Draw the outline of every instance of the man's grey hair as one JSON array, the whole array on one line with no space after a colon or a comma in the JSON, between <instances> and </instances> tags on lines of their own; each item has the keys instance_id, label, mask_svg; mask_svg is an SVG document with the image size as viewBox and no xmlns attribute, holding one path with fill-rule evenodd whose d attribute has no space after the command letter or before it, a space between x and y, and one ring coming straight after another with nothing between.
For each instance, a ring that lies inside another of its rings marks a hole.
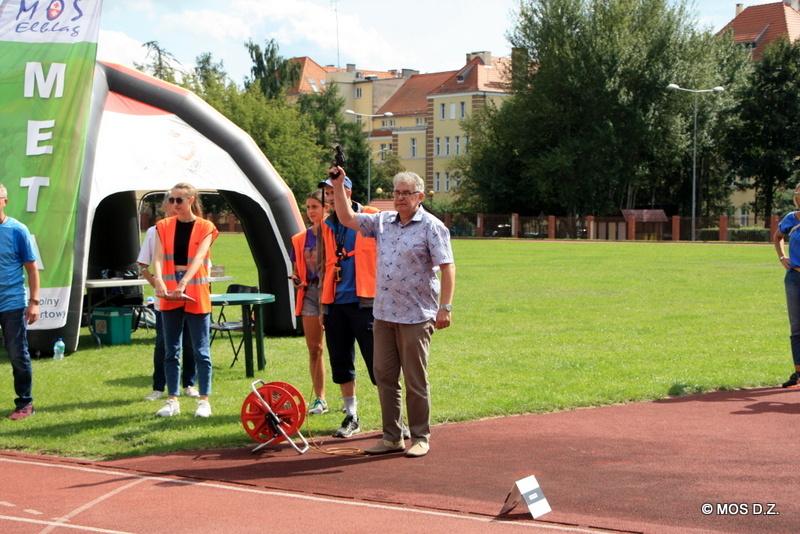
<instances>
[{"instance_id":1,"label":"man's grey hair","mask_svg":"<svg viewBox=\"0 0 800 534\"><path fill-rule=\"evenodd\" d=\"M2 198L6 198L7 196L7 190L5 185L1 183L0 184L0 197Z\"/></svg>"},{"instance_id":2,"label":"man's grey hair","mask_svg":"<svg viewBox=\"0 0 800 534\"><path fill-rule=\"evenodd\" d=\"M425 183L418 174L412 172L404 171L406 172L401 172L395 175L393 179L393 185L395 190L399 184L412 184L415 191L424 192Z\"/></svg>"}]
</instances>

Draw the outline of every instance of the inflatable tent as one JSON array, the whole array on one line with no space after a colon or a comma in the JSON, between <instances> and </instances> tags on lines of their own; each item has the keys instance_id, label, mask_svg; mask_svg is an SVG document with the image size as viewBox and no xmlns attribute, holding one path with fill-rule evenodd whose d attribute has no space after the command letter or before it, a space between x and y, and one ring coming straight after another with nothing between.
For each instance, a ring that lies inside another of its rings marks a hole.
<instances>
[{"instance_id":1,"label":"inflatable tent","mask_svg":"<svg viewBox=\"0 0 800 534\"><path fill-rule=\"evenodd\" d=\"M275 303L266 307L265 321L267 334L293 334L297 332L294 314L294 290L289 280L291 267L288 254L291 236L303 230L303 221L292 193L254 142L248 135L191 92L119 65L97 62L95 71L77 214L74 263L66 324L55 330L29 330L31 352L50 353L56 337L63 337L70 352L77 348L82 316L86 278L97 278L100 270L120 270L135 263L141 238L138 215L138 203L146 193L169 190L176 182L189 182L201 191L216 191L225 199L240 221L255 262L261 291L275 295ZM212 251L212 261L224 264L224 258L214 258Z\"/></svg>"}]
</instances>

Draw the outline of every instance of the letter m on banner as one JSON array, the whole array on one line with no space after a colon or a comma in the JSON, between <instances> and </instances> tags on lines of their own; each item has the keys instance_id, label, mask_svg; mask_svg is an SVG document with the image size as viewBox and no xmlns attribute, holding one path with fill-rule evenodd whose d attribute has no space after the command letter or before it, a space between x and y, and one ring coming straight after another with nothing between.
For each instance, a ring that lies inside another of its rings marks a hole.
<instances>
[{"instance_id":1,"label":"letter m on banner","mask_svg":"<svg viewBox=\"0 0 800 534\"><path fill-rule=\"evenodd\" d=\"M6 213L28 225L39 255L41 318L31 328L45 330L63 327L66 322L73 268L76 220L98 38L102 0L0 0L0 164L0 182L7 187L9 200Z\"/></svg>"}]
</instances>

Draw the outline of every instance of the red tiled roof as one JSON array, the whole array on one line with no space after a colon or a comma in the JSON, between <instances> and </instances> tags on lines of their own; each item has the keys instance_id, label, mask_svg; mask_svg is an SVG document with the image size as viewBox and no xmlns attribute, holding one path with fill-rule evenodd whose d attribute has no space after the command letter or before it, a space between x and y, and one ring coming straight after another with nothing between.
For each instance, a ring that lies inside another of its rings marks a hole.
<instances>
[{"instance_id":1,"label":"red tiled roof","mask_svg":"<svg viewBox=\"0 0 800 534\"><path fill-rule=\"evenodd\" d=\"M458 93L478 91L506 92L510 89L507 80L507 75L510 70L510 58L492 58L491 65L485 65L481 57L474 57L460 70L453 75L431 94L439 94Z\"/></svg>"},{"instance_id":2,"label":"red tiled roof","mask_svg":"<svg viewBox=\"0 0 800 534\"><path fill-rule=\"evenodd\" d=\"M334 72L343 71L344 69L332 67L325 67L321 66L308 57L297 57L290 60L301 64L301 73L299 85L290 89L289 94L308 93L320 93L326 91L326 75L330 72ZM313 87L310 80L315 82Z\"/></svg>"},{"instance_id":3,"label":"red tiled roof","mask_svg":"<svg viewBox=\"0 0 800 534\"><path fill-rule=\"evenodd\" d=\"M732 29L734 42L739 43L756 43L752 53L753 60L760 60L766 47L782 35L786 35L791 42L800 37L800 12L783 2L774 3L751 6L745 9L722 29L717 35L721 35Z\"/></svg>"},{"instance_id":4,"label":"red tiled roof","mask_svg":"<svg viewBox=\"0 0 800 534\"><path fill-rule=\"evenodd\" d=\"M427 95L437 88L457 71L444 72L412 75L387 101L376 113L380 114L391 112L396 116L404 116L423 115L427 113Z\"/></svg>"},{"instance_id":5,"label":"red tiled roof","mask_svg":"<svg viewBox=\"0 0 800 534\"><path fill-rule=\"evenodd\" d=\"M334 72L346 72L347 69L330 66L321 66L312 59L306 56L291 58L290 61L301 63L301 73L299 85L293 88L287 93L291 95L325 92L327 88L326 79L328 74ZM396 72L359 70L358 72L364 77L369 76L374 76L379 79L396 78Z\"/></svg>"}]
</instances>

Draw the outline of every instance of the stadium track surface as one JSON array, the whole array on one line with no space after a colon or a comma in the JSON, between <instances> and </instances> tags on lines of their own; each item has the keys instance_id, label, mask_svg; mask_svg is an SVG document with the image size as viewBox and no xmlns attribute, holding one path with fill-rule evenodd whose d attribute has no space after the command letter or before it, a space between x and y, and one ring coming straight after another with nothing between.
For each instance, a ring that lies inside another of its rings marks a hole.
<instances>
[{"instance_id":1,"label":"stadium track surface","mask_svg":"<svg viewBox=\"0 0 800 534\"><path fill-rule=\"evenodd\" d=\"M99 462L0 451L0 533L144 533L167 531L174 533L293 532L343 532L552 533L637 532L669 534L797 532L800 513L797 492L800 488L794 462L800 406L800 390L772 389L719 392L638 403L434 426L429 455L414 459L398 454L375 457L327 454L314 449L301 456L285 443L251 454L256 443L237 449L186 452ZM523 504L504 517L496 516L514 482L534 474L553 510L534 521ZM371 433L344 440L325 440L319 448L346 447L366 448L374 443L379 434Z\"/></svg>"}]
</instances>

